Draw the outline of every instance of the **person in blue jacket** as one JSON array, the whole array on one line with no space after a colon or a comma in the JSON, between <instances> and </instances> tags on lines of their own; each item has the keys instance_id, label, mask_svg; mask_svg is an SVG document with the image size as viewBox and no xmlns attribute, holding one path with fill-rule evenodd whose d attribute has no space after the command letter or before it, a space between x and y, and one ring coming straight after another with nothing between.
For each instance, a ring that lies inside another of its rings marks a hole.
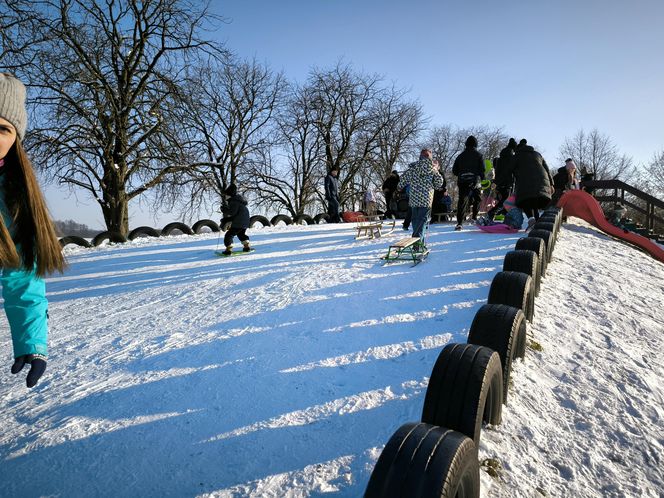
<instances>
[{"instance_id":1,"label":"person in blue jacket","mask_svg":"<svg viewBox=\"0 0 664 498\"><path fill-rule=\"evenodd\" d=\"M13 343L14 362L11 368L13 374L20 372L26 364L31 364L26 380L27 388L34 387L45 371L48 353L47 344L48 330L47 326L48 308L43 277L47 274L64 270L65 264L57 237L33 169L22 144L27 124L27 115L25 106L26 90L23 84L12 75L0 72L0 257L2 294Z\"/></svg>"}]
</instances>

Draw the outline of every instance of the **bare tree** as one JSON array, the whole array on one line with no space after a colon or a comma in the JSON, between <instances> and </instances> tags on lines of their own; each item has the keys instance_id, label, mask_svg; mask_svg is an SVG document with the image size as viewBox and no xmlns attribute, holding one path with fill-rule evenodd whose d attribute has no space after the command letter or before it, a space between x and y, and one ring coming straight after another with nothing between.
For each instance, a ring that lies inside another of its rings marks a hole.
<instances>
[{"instance_id":1,"label":"bare tree","mask_svg":"<svg viewBox=\"0 0 664 498\"><path fill-rule=\"evenodd\" d=\"M134 0L7 0L3 21L12 27L11 32L3 31L3 65L18 74L31 88L31 106L37 119L27 144L35 160L51 178L86 191L99 202L108 230L125 236L128 230L128 203L187 166L180 146L179 129L166 111L173 108L182 97L180 78L192 56L203 51L216 58L222 54L221 48L201 38L200 34L209 21L217 21L204 3L185 0L140 1Z\"/></svg>"},{"instance_id":2,"label":"bare tree","mask_svg":"<svg viewBox=\"0 0 664 498\"><path fill-rule=\"evenodd\" d=\"M169 191L170 202L175 205L183 198L188 199L185 208L194 211L203 204L216 203L224 189L231 183L252 183L254 164L272 156L268 150L275 143L274 116L282 104L285 94L286 83L282 74L276 74L267 67L255 61L242 61L231 56L222 62L215 60L202 62L189 73L186 96L176 113L180 124L187 136L183 146L190 160L189 167L178 174L164 189Z\"/></svg>"},{"instance_id":3,"label":"bare tree","mask_svg":"<svg viewBox=\"0 0 664 498\"><path fill-rule=\"evenodd\" d=\"M653 195L660 198L664 197L664 149L662 151L655 153L652 158L650 163L645 168L645 173L644 182L648 191Z\"/></svg>"},{"instance_id":4,"label":"bare tree","mask_svg":"<svg viewBox=\"0 0 664 498\"><path fill-rule=\"evenodd\" d=\"M635 178L636 169L631 158L619 152L618 148L608 136L600 133L596 128L587 133L582 130L578 131L574 137L566 138L559 152L559 160L562 164L566 158L573 158L582 174L593 174L595 179L599 180L610 179L619 179L628 183Z\"/></svg>"},{"instance_id":5,"label":"bare tree","mask_svg":"<svg viewBox=\"0 0 664 498\"><path fill-rule=\"evenodd\" d=\"M278 127L280 138L280 146L277 160L273 158L272 149L265 152L261 160L255 162L251 171L253 190L257 194L258 204L268 210L278 211L283 207L293 216L304 214L313 214L316 207L319 180L325 170L323 142L315 122L311 96L307 88L293 86L288 103L278 119Z\"/></svg>"}]
</instances>

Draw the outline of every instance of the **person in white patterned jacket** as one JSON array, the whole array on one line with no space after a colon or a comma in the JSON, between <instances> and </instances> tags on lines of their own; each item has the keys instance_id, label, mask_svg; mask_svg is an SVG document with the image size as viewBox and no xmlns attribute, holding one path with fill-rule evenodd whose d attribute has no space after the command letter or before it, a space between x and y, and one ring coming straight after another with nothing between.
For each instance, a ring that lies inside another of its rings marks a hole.
<instances>
[{"instance_id":1,"label":"person in white patterned jacket","mask_svg":"<svg viewBox=\"0 0 664 498\"><path fill-rule=\"evenodd\" d=\"M412 217L413 237L422 237L425 224L430 217L430 213L435 189L439 189L443 187L444 181L439 171L438 163L433 161L432 156L432 151L429 149L422 149L419 161L410 164L409 167L400 178L398 188L401 189L408 184L410 185L410 192L409 203Z\"/></svg>"}]
</instances>

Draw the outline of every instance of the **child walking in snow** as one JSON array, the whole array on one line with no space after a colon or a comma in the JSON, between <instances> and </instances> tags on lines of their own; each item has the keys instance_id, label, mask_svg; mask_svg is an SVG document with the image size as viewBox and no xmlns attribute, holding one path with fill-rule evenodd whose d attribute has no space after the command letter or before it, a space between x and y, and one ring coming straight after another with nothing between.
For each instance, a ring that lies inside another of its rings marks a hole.
<instances>
[{"instance_id":1,"label":"child walking in snow","mask_svg":"<svg viewBox=\"0 0 664 498\"><path fill-rule=\"evenodd\" d=\"M235 184L230 184L223 194L224 202L222 205L222 210L224 217L222 221L222 225L229 222L231 223L231 227L226 231L224 238L225 250L222 254L227 255L231 255L232 243L235 236L242 242L244 252L251 252L249 238L246 234L246 230L249 226L250 218L246 199L237 193L237 188Z\"/></svg>"},{"instance_id":2,"label":"child walking in snow","mask_svg":"<svg viewBox=\"0 0 664 498\"><path fill-rule=\"evenodd\" d=\"M45 370L47 362L48 308L43 277L47 274L64 270L65 264L56 234L33 170L22 144L27 125L27 115L25 106L26 90L23 84L10 74L0 72L0 266L2 270L1 280L5 310L11 331L14 357L11 373L16 374L27 364L31 364L26 381L28 389L35 386Z\"/></svg>"}]
</instances>

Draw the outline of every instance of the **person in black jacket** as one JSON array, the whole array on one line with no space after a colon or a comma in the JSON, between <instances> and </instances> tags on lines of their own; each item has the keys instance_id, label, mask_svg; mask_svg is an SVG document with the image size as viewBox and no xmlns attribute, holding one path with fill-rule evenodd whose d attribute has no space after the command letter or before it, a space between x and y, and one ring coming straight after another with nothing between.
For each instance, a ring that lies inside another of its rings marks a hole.
<instances>
[{"instance_id":1,"label":"person in black jacket","mask_svg":"<svg viewBox=\"0 0 664 498\"><path fill-rule=\"evenodd\" d=\"M249 238L246 234L246 230L249 226L250 220L249 212L246 199L237 193L237 188L235 184L230 184L225 190L223 195L224 201L222 205L222 210L224 217L222 220L222 225L231 222L231 226L226 232L224 238L225 250L222 254L227 255L231 255L232 243L235 236L242 242L244 252L251 252Z\"/></svg>"},{"instance_id":2,"label":"person in black jacket","mask_svg":"<svg viewBox=\"0 0 664 498\"><path fill-rule=\"evenodd\" d=\"M465 150L459 154L455 160L452 171L457 178L458 191L457 210L457 223L456 230L460 230L463 222L468 204L472 204L472 211L473 219L477 218L481 196L479 187L480 181L484 179L485 171L483 156L477 150L478 143L476 138L472 135L467 138L465 145Z\"/></svg>"},{"instance_id":3,"label":"person in black jacket","mask_svg":"<svg viewBox=\"0 0 664 498\"><path fill-rule=\"evenodd\" d=\"M333 223L337 223L341 222L340 215L339 186L338 180L339 168L337 167L333 167L325 178L324 184L325 190L325 197L327 204L327 209L329 217L328 222Z\"/></svg>"},{"instance_id":4,"label":"person in black jacket","mask_svg":"<svg viewBox=\"0 0 664 498\"><path fill-rule=\"evenodd\" d=\"M545 208L551 201L554 183L545 160L533 147L525 143L518 146L513 160L505 172L514 176L516 184L515 193L517 207L523 210L526 215L536 221L539 217L539 209Z\"/></svg>"},{"instance_id":5,"label":"person in black jacket","mask_svg":"<svg viewBox=\"0 0 664 498\"><path fill-rule=\"evenodd\" d=\"M385 197L386 205L385 218L393 217L395 215L392 209L392 200L395 192L396 192L399 181L399 176L397 171L393 170L389 176L385 180L382 185L382 189Z\"/></svg>"},{"instance_id":6,"label":"person in black jacket","mask_svg":"<svg viewBox=\"0 0 664 498\"><path fill-rule=\"evenodd\" d=\"M513 179L511 175L505 173L514 157L517 144L514 138L510 138L506 147L501 150L498 158L494 160L494 167L495 175L494 180L496 196L496 204L492 209L488 211L487 215L492 221L495 215L505 211L503 207L504 202L509 196L511 188L513 183Z\"/></svg>"}]
</instances>

